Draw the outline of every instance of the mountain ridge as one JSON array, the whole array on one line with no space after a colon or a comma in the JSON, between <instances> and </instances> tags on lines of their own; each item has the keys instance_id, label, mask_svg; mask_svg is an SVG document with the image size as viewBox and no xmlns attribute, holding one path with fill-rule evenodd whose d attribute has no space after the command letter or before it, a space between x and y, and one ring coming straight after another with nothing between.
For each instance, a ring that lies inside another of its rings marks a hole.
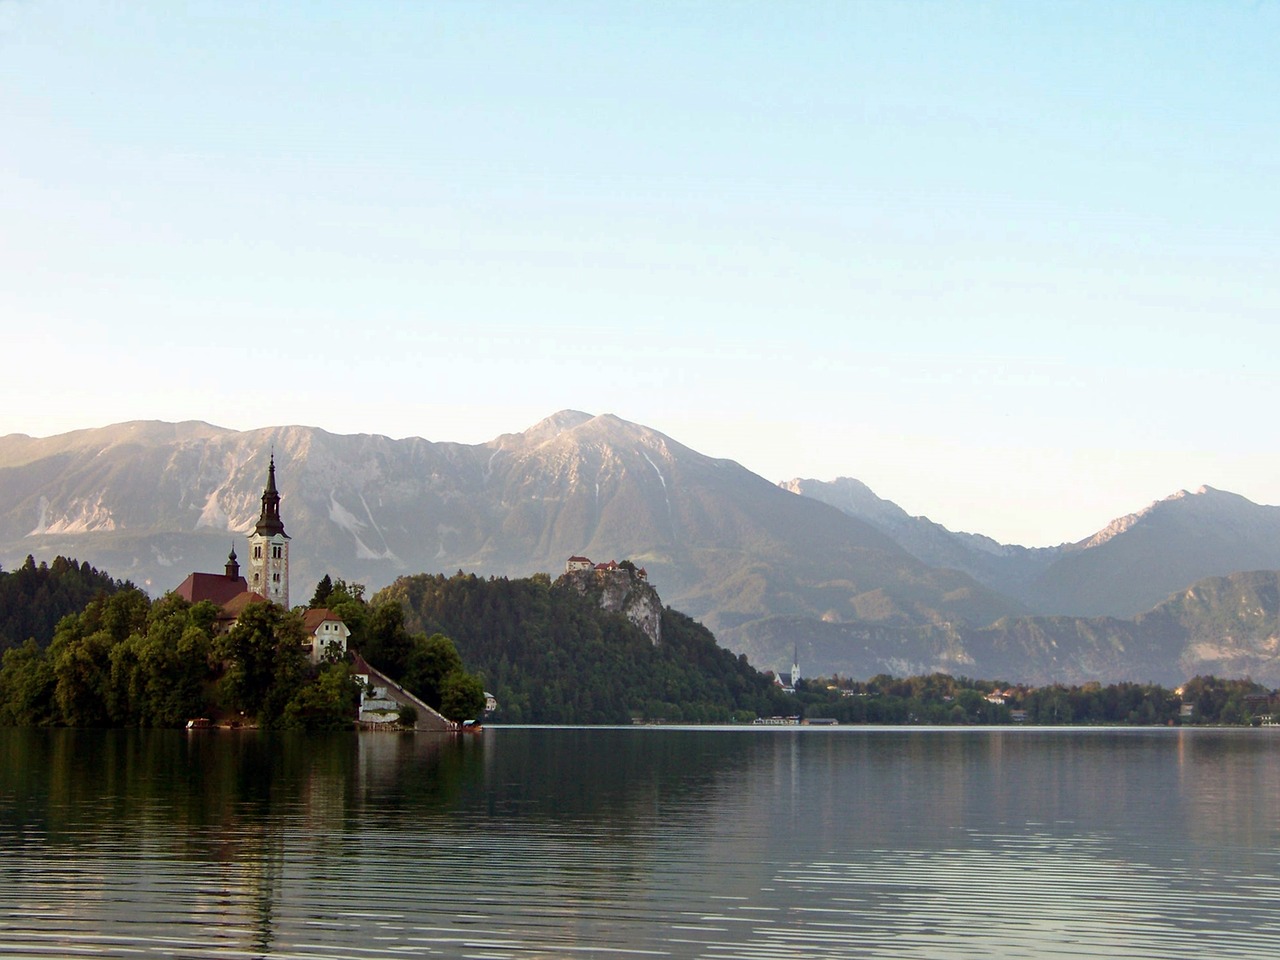
<instances>
[{"instance_id":1,"label":"mountain ridge","mask_svg":"<svg viewBox=\"0 0 1280 960\"><path fill-rule=\"evenodd\" d=\"M47 552L77 552L158 592L174 585L188 569L217 569L228 546L253 523L268 453L274 449L284 495L282 510L295 544L295 582L304 583L327 572L379 586L406 572L461 569L512 576L558 571L570 554L632 559L646 566L672 602L721 631L776 612L908 622L954 618L984 621L1020 608L955 571L933 571L868 523L787 493L733 461L706 457L656 430L615 417L565 409L518 433L471 445L366 434L342 435L299 425L236 432L207 425L128 424L51 440L45 458L32 460L26 441L0 440L0 555L8 564L40 545Z\"/></svg>"},{"instance_id":2,"label":"mountain ridge","mask_svg":"<svg viewBox=\"0 0 1280 960\"><path fill-rule=\"evenodd\" d=\"M854 478L770 482L729 459L710 458L657 431L611 415L564 409L520 431L473 444L369 434L338 434L300 424L235 431L201 421L135 421L44 438L13 434L0 439L0 561L12 567L29 553L75 555L159 593L174 586L191 570L216 570L254 521L270 452L279 464L285 522L293 539L293 590L300 593L326 573L378 588L405 574L460 571L515 577L560 570L569 555L632 560L646 568L672 606L702 620L729 648L759 657L764 668L787 665L798 636L841 636L880 663L940 662L963 672L987 643L1010 662L1044 636L1085 648L1106 634L1123 643L1128 622L1205 577L1280 567L1280 511L1207 486L1173 495L1117 520L1079 543L1037 548L1002 544L980 534L954 533L924 517L913 517ZM1075 641L1044 624L1069 615L1077 620ZM831 656L812 660L810 670L834 669L842 661L834 647ZM1091 662L1117 670L1119 661L1094 656Z\"/></svg>"},{"instance_id":3,"label":"mountain ridge","mask_svg":"<svg viewBox=\"0 0 1280 960\"><path fill-rule=\"evenodd\" d=\"M847 477L830 482L796 479L780 485L803 496L815 497L881 527L917 558L934 566L955 566L989 587L1044 615L1129 618L1151 609L1173 592L1203 578L1256 569L1280 569L1280 507L1255 504L1244 497L1203 484L1193 492L1181 490L1116 519L1082 540L1047 548L999 544L979 534L955 533L923 517L911 517L889 501L881 501L864 485Z\"/></svg>"}]
</instances>

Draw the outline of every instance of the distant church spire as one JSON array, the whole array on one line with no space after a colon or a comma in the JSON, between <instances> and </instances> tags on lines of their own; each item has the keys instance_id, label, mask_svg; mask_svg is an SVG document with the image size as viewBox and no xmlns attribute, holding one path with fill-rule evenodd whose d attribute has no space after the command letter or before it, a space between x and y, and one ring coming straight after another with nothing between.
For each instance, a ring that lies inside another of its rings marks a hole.
<instances>
[{"instance_id":1,"label":"distant church spire","mask_svg":"<svg viewBox=\"0 0 1280 960\"><path fill-rule=\"evenodd\" d=\"M250 538L249 585L251 590L286 608L289 606L289 539L280 516L280 496L276 484L274 457L272 452L269 464L267 484L262 495L262 510Z\"/></svg>"},{"instance_id":2,"label":"distant church spire","mask_svg":"<svg viewBox=\"0 0 1280 960\"><path fill-rule=\"evenodd\" d=\"M255 533L269 537L277 534L286 535L279 511L280 497L276 485L274 458L273 453L270 460L267 485L262 496L262 506L260 516L255 527Z\"/></svg>"},{"instance_id":3,"label":"distant church spire","mask_svg":"<svg viewBox=\"0 0 1280 960\"><path fill-rule=\"evenodd\" d=\"M236 579L240 576L238 560L233 544L231 548L225 568L225 576L229 579Z\"/></svg>"}]
</instances>

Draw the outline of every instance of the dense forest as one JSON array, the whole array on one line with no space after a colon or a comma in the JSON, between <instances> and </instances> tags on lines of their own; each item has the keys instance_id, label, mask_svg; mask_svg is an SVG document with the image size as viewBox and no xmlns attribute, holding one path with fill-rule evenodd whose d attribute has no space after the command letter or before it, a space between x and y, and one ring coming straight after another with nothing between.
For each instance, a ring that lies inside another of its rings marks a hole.
<instances>
[{"instance_id":1,"label":"dense forest","mask_svg":"<svg viewBox=\"0 0 1280 960\"><path fill-rule=\"evenodd\" d=\"M499 703L493 720L517 723L629 723L635 720L678 722L725 722L795 712L795 701L745 660L718 646L711 632L690 618L668 608L661 613L661 642L656 645L624 616L602 610L598 600L542 573L526 579L484 578L460 573L453 576L421 575L400 578L374 599L402 602L411 628L428 633L441 632L451 637L469 668L477 672Z\"/></svg>"},{"instance_id":2,"label":"dense forest","mask_svg":"<svg viewBox=\"0 0 1280 960\"><path fill-rule=\"evenodd\" d=\"M30 639L43 646L51 641L58 623L64 616L80 613L93 598L100 595L109 595L132 585L126 582L116 580L85 563L59 556L50 563L36 561L29 554L21 567L14 571L0 571L0 651L15 647Z\"/></svg>"},{"instance_id":3,"label":"dense forest","mask_svg":"<svg viewBox=\"0 0 1280 960\"><path fill-rule=\"evenodd\" d=\"M1253 681L1220 679L1212 676L1195 677L1174 691L1156 684L1120 683L1116 684L1050 685L1035 688L940 674L902 678L881 675L864 682L837 678L799 682L796 694L806 718L826 718L841 723L894 724L975 724L1098 725L1259 724L1280 710L1280 697Z\"/></svg>"}]
</instances>

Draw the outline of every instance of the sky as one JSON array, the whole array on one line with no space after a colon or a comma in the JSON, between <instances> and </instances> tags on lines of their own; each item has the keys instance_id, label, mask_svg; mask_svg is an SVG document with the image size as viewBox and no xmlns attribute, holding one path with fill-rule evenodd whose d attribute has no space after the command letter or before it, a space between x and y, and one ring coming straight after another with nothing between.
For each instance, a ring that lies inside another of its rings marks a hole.
<instances>
[{"instance_id":1,"label":"sky","mask_svg":"<svg viewBox=\"0 0 1280 960\"><path fill-rule=\"evenodd\" d=\"M1041 545L1077 540L1156 499L1204 484L1280 504L1277 383L1280 322L1280 3L720 2L127 2L0 0L0 432L42 436L134 419L202 420L239 430L299 422L333 431L480 443L570 408L642 422L705 454L732 459L769 479L855 477L911 513L1006 542Z\"/></svg>"}]
</instances>

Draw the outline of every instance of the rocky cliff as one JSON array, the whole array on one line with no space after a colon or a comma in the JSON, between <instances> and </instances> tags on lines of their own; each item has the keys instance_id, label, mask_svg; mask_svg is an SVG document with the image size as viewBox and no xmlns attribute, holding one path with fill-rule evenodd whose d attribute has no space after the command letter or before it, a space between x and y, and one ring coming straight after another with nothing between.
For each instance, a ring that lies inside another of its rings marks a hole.
<instances>
[{"instance_id":1,"label":"rocky cliff","mask_svg":"<svg viewBox=\"0 0 1280 960\"><path fill-rule=\"evenodd\" d=\"M634 567L627 563L606 568L571 571L562 575L561 580L575 588L582 595L597 595L602 608L608 612L622 614L656 645L661 642L661 617L663 606L658 593Z\"/></svg>"}]
</instances>

